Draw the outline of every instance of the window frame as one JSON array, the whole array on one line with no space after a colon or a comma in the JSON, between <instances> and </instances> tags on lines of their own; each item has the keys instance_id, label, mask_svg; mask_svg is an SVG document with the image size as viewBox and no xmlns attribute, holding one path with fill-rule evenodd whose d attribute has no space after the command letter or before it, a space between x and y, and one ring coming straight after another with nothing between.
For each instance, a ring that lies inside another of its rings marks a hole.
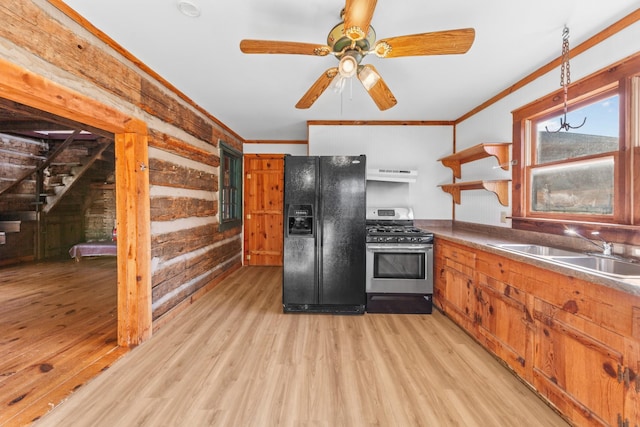
<instances>
[{"instance_id":1,"label":"window frame","mask_svg":"<svg viewBox=\"0 0 640 427\"><path fill-rule=\"evenodd\" d=\"M219 189L218 193L219 201L219 231L223 231L240 226L242 225L243 213L242 214L243 184L243 156L242 152L234 148L225 142L221 140L219 141L220 153L219 180ZM233 208L235 214L230 218L224 218L223 214L225 210L225 194L224 171L227 158L233 160L230 164L230 184L229 188L233 189L235 184L235 188L237 195Z\"/></svg>"},{"instance_id":2,"label":"window frame","mask_svg":"<svg viewBox=\"0 0 640 427\"><path fill-rule=\"evenodd\" d=\"M534 128L537 122L546 120L552 117L557 117L559 112L563 112L563 108L528 118L531 124L525 137L526 149L526 162L521 164L525 169L525 178L527 192L525 196L526 216L533 218L542 218L557 217L562 220L569 221L580 221L617 223L622 221L619 207L621 195L617 190L616 182L621 165L620 154L624 147L624 142L621 136L622 132L619 128L619 138L617 150L588 155L581 157L550 161L545 163L539 163L536 153L538 149L537 145L540 141L534 136L537 132ZM561 166L576 166L580 164L609 158L613 159L614 171L614 209L612 214L581 214L565 212L542 212L533 210L533 196L532 192L533 174L536 170ZM569 111L577 110L587 105L599 102L615 95L620 95L618 83L603 90L597 90L595 94L587 97L583 100L572 105ZM619 118L624 115L623 107L619 104ZM575 130L569 132L581 132Z\"/></svg>"},{"instance_id":3,"label":"window frame","mask_svg":"<svg viewBox=\"0 0 640 427\"><path fill-rule=\"evenodd\" d=\"M531 103L513 111L513 140L512 153L515 163L512 169L512 228L556 234L564 234L565 225L580 225L584 231L599 231L602 237L613 242L629 244L640 244L640 184L636 181L640 181L640 53L634 55L571 84L568 91L569 97L567 103L570 109L575 109L615 92L619 94L619 150L611 152L614 158L614 214L610 216L577 214L532 212L530 206L530 187L531 183L529 162L531 151L530 138L533 122L542 118L561 114L563 110L563 90L559 89Z\"/></svg>"}]
</instances>

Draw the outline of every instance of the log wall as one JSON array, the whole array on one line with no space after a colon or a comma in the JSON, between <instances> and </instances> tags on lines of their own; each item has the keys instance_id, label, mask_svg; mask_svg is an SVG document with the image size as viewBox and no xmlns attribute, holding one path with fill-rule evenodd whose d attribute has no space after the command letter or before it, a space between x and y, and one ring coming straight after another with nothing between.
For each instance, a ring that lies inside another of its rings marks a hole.
<instances>
[{"instance_id":1,"label":"log wall","mask_svg":"<svg viewBox=\"0 0 640 427\"><path fill-rule=\"evenodd\" d=\"M146 123L148 130L149 158L149 179L151 224L152 305L154 322L167 315L227 272L241 266L241 228L218 233L218 194L219 140L223 140L242 151L242 138L173 89L108 39L97 37L55 7L56 1L35 0L27 2L20 0L8 0L0 6L0 57L93 99Z\"/></svg>"}]
</instances>

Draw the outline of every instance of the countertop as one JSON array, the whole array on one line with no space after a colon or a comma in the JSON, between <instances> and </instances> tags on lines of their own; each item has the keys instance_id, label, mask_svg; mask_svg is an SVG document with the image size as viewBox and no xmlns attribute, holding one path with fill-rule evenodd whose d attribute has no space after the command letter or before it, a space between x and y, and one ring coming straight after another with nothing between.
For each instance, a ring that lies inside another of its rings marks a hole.
<instances>
[{"instance_id":1,"label":"countertop","mask_svg":"<svg viewBox=\"0 0 640 427\"><path fill-rule=\"evenodd\" d=\"M565 275L626 292L640 297L640 279L621 279L601 274L588 272L580 269L558 264L538 257L520 254L491 246L489 244L521 243L536 244L577 250L581 249L567 246L566 240L559 236L550 236L545 234L515 230L508 228L466 224L453 226L447 221L435 221L417 220L413 222L417 227L434 233L435 239L444 239L457 243L529 264Z\"/></svg>"}]
</instances>

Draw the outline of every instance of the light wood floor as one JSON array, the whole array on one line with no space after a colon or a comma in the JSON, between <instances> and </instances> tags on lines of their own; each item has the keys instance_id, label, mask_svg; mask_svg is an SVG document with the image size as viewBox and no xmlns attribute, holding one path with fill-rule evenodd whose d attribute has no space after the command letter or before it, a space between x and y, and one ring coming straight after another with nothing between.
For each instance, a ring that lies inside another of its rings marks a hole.
<instances>
[{"instance_id":1,"label":"light wood floor","mask_svg":"<svg viewBox=\"0 0 640 427\"><path fill-rule=\"evenodd\" d=\"M568 425L516 378L442 314L422 315L366 314L362 316L340 316L317 314L283 314L281 308L281 269L277 267L243 267L178 316L150 340L127 354L97 378L81 388L65 402L36 423L36 427L51 426L432 426L564 426Z\"/></svg>"},{"instance_id":2,"label":"light wood floor","mask_svg":"<svg viewBox=\"0 0 640 427\"><path fill-rule=\"evenodd\" d=\"M0 268L0 425L23 426L47 412L71 393L123 354L124 350L117 347L116 336L116 258L99 259L86 259L79 263L69 259L52 262L32 263Z\"/></svg>"}]
</instances>

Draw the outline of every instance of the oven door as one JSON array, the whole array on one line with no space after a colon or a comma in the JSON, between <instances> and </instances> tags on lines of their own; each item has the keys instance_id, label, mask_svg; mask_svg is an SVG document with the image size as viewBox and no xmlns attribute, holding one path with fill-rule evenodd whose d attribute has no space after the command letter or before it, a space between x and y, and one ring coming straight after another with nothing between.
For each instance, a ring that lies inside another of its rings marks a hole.
<instances>
[{"instance_id":1,"label":"oven door","mask_svg":"<svg viewBox=\"0 0 640 427\"><path fill-rule=\"evenodd\" d=\"M366 293L398 293L429 294L433 293L432 265L433 261L433 246L429 244L383 244L367 243L366 266L367 273Z\"/></svg>"}]
</instances>

